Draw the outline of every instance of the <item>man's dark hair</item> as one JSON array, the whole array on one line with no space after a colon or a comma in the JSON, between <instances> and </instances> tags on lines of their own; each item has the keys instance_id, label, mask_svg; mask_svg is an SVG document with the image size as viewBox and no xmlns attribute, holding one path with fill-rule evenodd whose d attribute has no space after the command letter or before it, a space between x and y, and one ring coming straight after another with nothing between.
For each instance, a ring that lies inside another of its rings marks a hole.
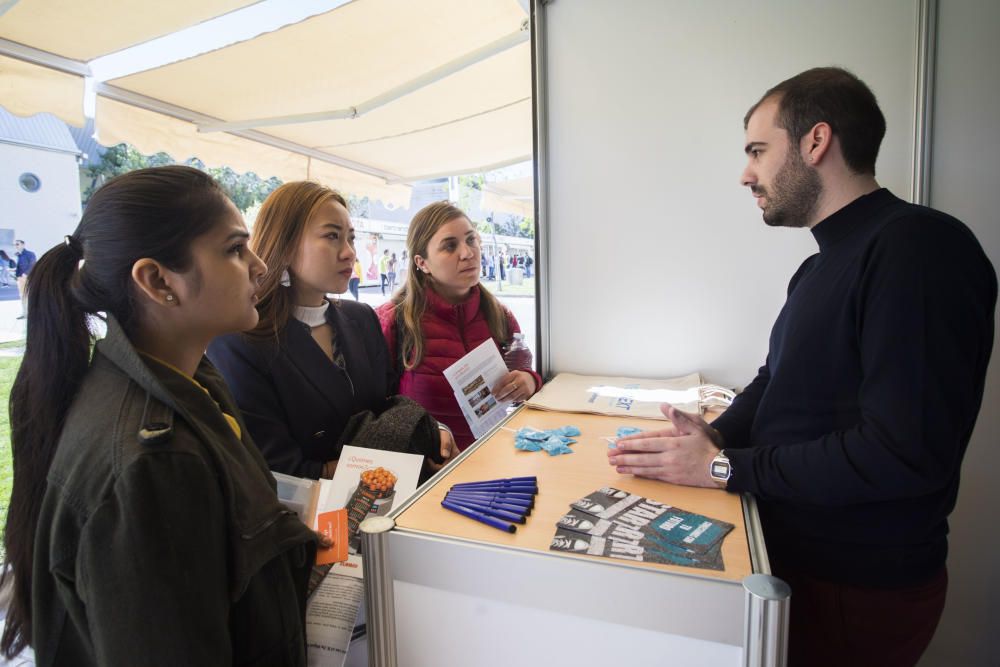
<instances>
[{"instance_id":1,"label":"man's dark hair","mask_svg":"<svg viewBox=\"0 0 1000 667\"><path fill-rule=\"evenodd\" d=\"M876 158L886 129L885 119L872 92L867 85L850 72L838 67L824 67L807 70L772 87L745 115L744 124L745 129L752 115L762 103L771 98L778 98L777 126L786 130L793 141L797 142L817 123L826 121L839 139L846 164L856 173L874 175Z\"/></svg>"}]
</instances>

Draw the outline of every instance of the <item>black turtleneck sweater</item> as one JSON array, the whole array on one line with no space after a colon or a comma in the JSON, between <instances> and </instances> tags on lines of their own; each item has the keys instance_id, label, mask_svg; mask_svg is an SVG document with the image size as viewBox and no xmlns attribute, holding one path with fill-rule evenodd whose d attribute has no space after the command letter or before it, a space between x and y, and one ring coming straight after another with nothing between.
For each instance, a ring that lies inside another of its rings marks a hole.
<instances>
[{"instance_id":1,"label":"black turtleneck sweater","mask_svg":"<svg viewBox=\"0 0 1000 667\"><path fill-rule=\"evenodd\" d=\"M995 272L973 234L958 220L931 209L908 204L882 189L857 199L812 228L820 252L806 259L789 283L787 300L772 329L768 357L755 379L713 425L721 432L734 470L728 489L756 495L769 552L777 565L797 569L827 580L865 586L898 587L923 581L943 567L947 552L947 517L955 505L961 462L979 410L992 346L997 285Z\"/></svg>"}]
</instances>

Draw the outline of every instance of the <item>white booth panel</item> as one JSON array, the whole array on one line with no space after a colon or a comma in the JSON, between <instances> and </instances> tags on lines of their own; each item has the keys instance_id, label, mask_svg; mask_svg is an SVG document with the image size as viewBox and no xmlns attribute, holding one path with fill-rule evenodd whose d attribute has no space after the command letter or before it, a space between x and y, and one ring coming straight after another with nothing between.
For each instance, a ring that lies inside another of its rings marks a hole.
<instances>
[{"instance_id":1,"label":"white booth panel","mask_svg":"<svg viewBox=\"0 0 1000 667\"><path fill-rule=\"evenodd\" d=\"M633 627L623 622L630 617L629 609L619 609L623 623L612 623L567 613L540 609L413 584L397 582L394 590L397 616L397 636L400 664L433 667L508 667L512 665L563 665L586 666L675 664L690 667L742 666L742 648L734 646ZM431 623L408 623L407 619L425 617L427 609L435 609L436 619ZM427 633L428 625L439 628L439 632Z\"/></svg>"},{"instance_id":2,"label":"white booth panel","mask_svg":"<svg viewBox=\"0 0 1000 667\"><path fill-rule=\"evenodd\" d=\"M767 89L782 80L812 66L841 65L853 71L872 87L887 118L888 130L877 167L879 181L904 199L910 197L916 78L917 3L912 0L752 1L631 0L625 4L594 0L556 0L545 5L543 44L547 148L540 177L547 183L547 208L541 214L548 235L548 326L542 328L548 372L669 377L700 369L710 381L737 386L748 384L765 356L770 327L785 297L787 281L804 258L816 251L809 231L766 228L750 193L737 182L745 164L743 116Z\"/></svg>"}]
</instances>

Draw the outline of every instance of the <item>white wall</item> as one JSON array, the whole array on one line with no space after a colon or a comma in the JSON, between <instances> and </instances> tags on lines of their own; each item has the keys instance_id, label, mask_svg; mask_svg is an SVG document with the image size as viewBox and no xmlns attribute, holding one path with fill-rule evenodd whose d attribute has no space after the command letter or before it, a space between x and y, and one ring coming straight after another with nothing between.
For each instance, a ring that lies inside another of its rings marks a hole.
<instances>
[{"instance_id":1,"label":"white wall","mask_svg":"<svg viewBox=\"0 0 1000 667\"><path fill-rule=\"evenodd\" d=\"M37 149L16 145L0 143L0 227L15 229L15 238L25 240L27 248L40 256L74 230L81 216L79 169L74 154ZM34 173L41 180L41 188L33 193L26 192L19 186L19 178L24 171Z\"/></svg>"},{"instance_id":2,"label":"white wall","mask_svg":"<svg viewBox=\"0 0 1000 667\"><path fill-rule=\"evenodd\" d=\"M711 381L742 386L751 380L765 354L770 327L784 299L788 278L816 246L808 230L767 229L749 192L737 183L744 164L743 114L770 86L808 67L835 64L853 69L874 89L888 118L889 132L877 167L881 182L904 197L909 196L915 77L916 8L913 0L760 2L720 1L708 4L683 0L633 0L625 4L599 0L557 0L546 7L549 123L550 342L551 370L663 377L701 369Z\"/></svg>"},{"instance_id":3,"label":"white wall","mask_svg":"<svg viewBox=\"0 0 1000 667\"><path fill-rule=\"evenodd\" d=\"M996 121L1000 108L1000 79L996 70L1000 62L1000 3L990 0L947 0L939 4L938 46L931 168L931 204L962 219L975 233L996 268L1000 267L1000 170L996 164L1000 152L1000 127ZM964 463L958 504L951 518L948 601L941 625L921 667L992 666L1000 664L1000 645L996 636L1000 625L1000 535L994 519L1000 504L1000 346L995 342L982 409Z\"/></svg>"}]
</instances>

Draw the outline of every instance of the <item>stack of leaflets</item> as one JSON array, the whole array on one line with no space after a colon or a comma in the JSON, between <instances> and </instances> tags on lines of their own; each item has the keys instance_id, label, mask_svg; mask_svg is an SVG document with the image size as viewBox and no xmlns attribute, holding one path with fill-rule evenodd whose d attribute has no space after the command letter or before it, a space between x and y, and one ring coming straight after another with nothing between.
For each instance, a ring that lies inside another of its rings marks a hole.
<instances>
[{"instance_id":1,"label":"stack of leaflets","mask_svg":"<svg viewBox=\"0 0 1000 667\"><path fill-rule=\"evenodd\" d=\"M732 524L690 512L611 487L604 487L572 503L570 512L559 519L550 549L643 562L660 563L717 570L725 570L720 549L724 538L733 528Z\"/></svg>"}]
</instances>

